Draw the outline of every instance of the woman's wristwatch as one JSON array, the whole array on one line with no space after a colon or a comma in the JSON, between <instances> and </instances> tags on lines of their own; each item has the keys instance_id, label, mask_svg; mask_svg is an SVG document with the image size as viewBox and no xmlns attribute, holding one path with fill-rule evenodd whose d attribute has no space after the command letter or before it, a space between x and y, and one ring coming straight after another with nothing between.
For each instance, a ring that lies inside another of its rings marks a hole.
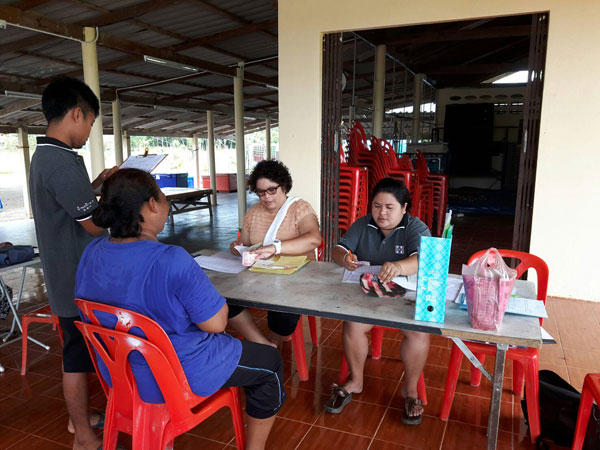
<instances>
[{"instance_id":1,"label":"woman's wristwatch","mask_svg":"<svg viewBox=\"0 0 600 450\"><path fill-rule=\"evenodd\" d=\"M276 239L275 239L272 244L274 245L275 249L275 254L280 254L282 249L282 244L280 240Z\"/></svg>"}]
</instances>

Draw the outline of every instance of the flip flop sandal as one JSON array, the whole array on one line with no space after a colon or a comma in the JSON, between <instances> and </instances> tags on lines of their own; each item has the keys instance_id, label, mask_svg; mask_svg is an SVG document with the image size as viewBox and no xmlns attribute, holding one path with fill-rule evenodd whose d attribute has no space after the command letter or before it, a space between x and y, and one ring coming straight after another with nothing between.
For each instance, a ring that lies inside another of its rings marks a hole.
<instances>
[{"instance_id":1,"label":"flip flop sandal","mask_svg":"<svg viewBox=\"0 0 600 450\"><path fill-rule=\"evenodd\" d=\"M325 411L331 413L336 414L341 413L345 406L351 401L352 397L352 393L349 393L344 387L333 384L331 388L331 396L327 402L324 407Z\"/></svg>"},{"instance_id":2,"label":"flip flop sandal","mask_svg":"<svg viewBox=\"0 0 600 450\"><path fill-rule=\"evenodd\" d=\"M91 428L94 429L104 429L105 415L104 413L100 412L98 412L99 418L97 422L93 425L91 425ZM69 431L69 433L74 434L74 432Z\"/></svg>"},{"instance_id":3,"label":"flip flop sandal","mask_svg":"<svg viewBox=\"0 0 600 450\"><path fill-rule=\"evenodd\" d=\"M406 425L419 425L422 420L423 409L423 405L421 400L417 398L407 397L405 400L405 408L402 415L402 423ZM409 412L414 412L416 408L421 408L421 413L417 415L409 415Z\"/></svg>"}]
</instances>

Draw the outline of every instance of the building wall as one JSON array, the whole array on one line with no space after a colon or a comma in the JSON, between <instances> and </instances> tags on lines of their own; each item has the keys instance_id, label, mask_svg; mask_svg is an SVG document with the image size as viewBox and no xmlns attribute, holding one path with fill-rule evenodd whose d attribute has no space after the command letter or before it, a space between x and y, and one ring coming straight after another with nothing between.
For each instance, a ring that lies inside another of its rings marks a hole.
<instances>
[{"instance_id":1,"label":"building wall","mask_svg":"<svg viewBox=\"0 0 600 450\"><path fill-rule=\"evenodd\" d=\"M595 130L600 122L600 90L597 86L600 70L600 61L597 56L600 39L600 3L592 0L531 0L527 2L516 0L474 2L467 0L425 0L418 2L383 0L368 2L361 0L279 0L279 87L280 157L290 168L294 177L294 194L304 196L319 212L320 202L321 57L322 33L431 23L546 11L550 12L549 33L532 234L531 251L545 259L550 267L550 295L600 301L600 288L592 282L600 271L599 205L600 185L597 181L600 158Z\"/></svg>"}]
</instances>

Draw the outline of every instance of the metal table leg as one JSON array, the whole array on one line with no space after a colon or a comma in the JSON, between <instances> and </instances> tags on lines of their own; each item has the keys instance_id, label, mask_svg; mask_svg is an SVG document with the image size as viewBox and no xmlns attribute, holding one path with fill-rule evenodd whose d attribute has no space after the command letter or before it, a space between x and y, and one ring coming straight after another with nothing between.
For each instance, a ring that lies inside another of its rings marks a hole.
<instances>
[{"instance_id":1,"label":"metal table leg","mask_svg":"<svg viewBox=\"0 0 600 450\"><path fill-rule=\"evenodd\" d=\"M504 371L506 358L506 352L508 348L508 344L496 344L496 358L494 372L492 395L490 407L488 426L488 441L487 450L495 450L497 445L498 432L500 415L501 401L503 386Z\"/></svg>"},{"instance_id":2,"label":"metal table leg","mask_svg":"<svg viewBox=\"0 0 600 450\"><path fill-rule=\"evenodd\" d=\"M22 267L22 272L19 289L15 305L12 301L8 301L12 314L13 312L13 319L10 330L3 336L1 346L8 344L22 338L20 337L10 338L16 332L15 328L17 328L22 335L22 329L21 322L18 315L18 311L23 291L26 274L27 266ZM28 335L28 340L40 346L46 350L50 350L50 346L47 345L29 336ZM0 278L0 287L8 298L8 292L1 277Z\"/></svg>"}]
</instances>

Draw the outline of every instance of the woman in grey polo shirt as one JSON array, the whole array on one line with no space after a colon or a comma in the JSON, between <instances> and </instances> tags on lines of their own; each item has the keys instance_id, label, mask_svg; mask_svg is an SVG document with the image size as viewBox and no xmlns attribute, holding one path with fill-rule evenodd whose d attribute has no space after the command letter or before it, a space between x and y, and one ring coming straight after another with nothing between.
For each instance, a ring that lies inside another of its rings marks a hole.
<instances>
[{"instance_id":1,"label":"woman in grey polo shirt","mask_svg":"<svg viewBox=\"0 0 600 450\"><path fill-rule=\"evenodd\" d=\"M390 178L384 178L378 182L373 191L372 212L354 222L333 252L333 258L336 263L351 271L359 267L353 262L359 260L382 266L379 277L384 282L391 281L395 276L416 274L418 270L418 253L421 236L431 236L430 230L424 223L407 212L410 206L410 195L404 183ZM350 378L343 386L333 385L332 394L324 409L332 413L339 413L351 399L353 394L360 394L363 390L363 373L368 351L368 334L373 325L351 322L344 322L343 331L343 346L351 374ZM422 402L418 399L417 386L418 380L426 362L429 348L429 334L403 330L404 337L400 351L406 375L401 395L405 398L404 424L420 424L423 411Z\"/></svg>"}]
</instances>

